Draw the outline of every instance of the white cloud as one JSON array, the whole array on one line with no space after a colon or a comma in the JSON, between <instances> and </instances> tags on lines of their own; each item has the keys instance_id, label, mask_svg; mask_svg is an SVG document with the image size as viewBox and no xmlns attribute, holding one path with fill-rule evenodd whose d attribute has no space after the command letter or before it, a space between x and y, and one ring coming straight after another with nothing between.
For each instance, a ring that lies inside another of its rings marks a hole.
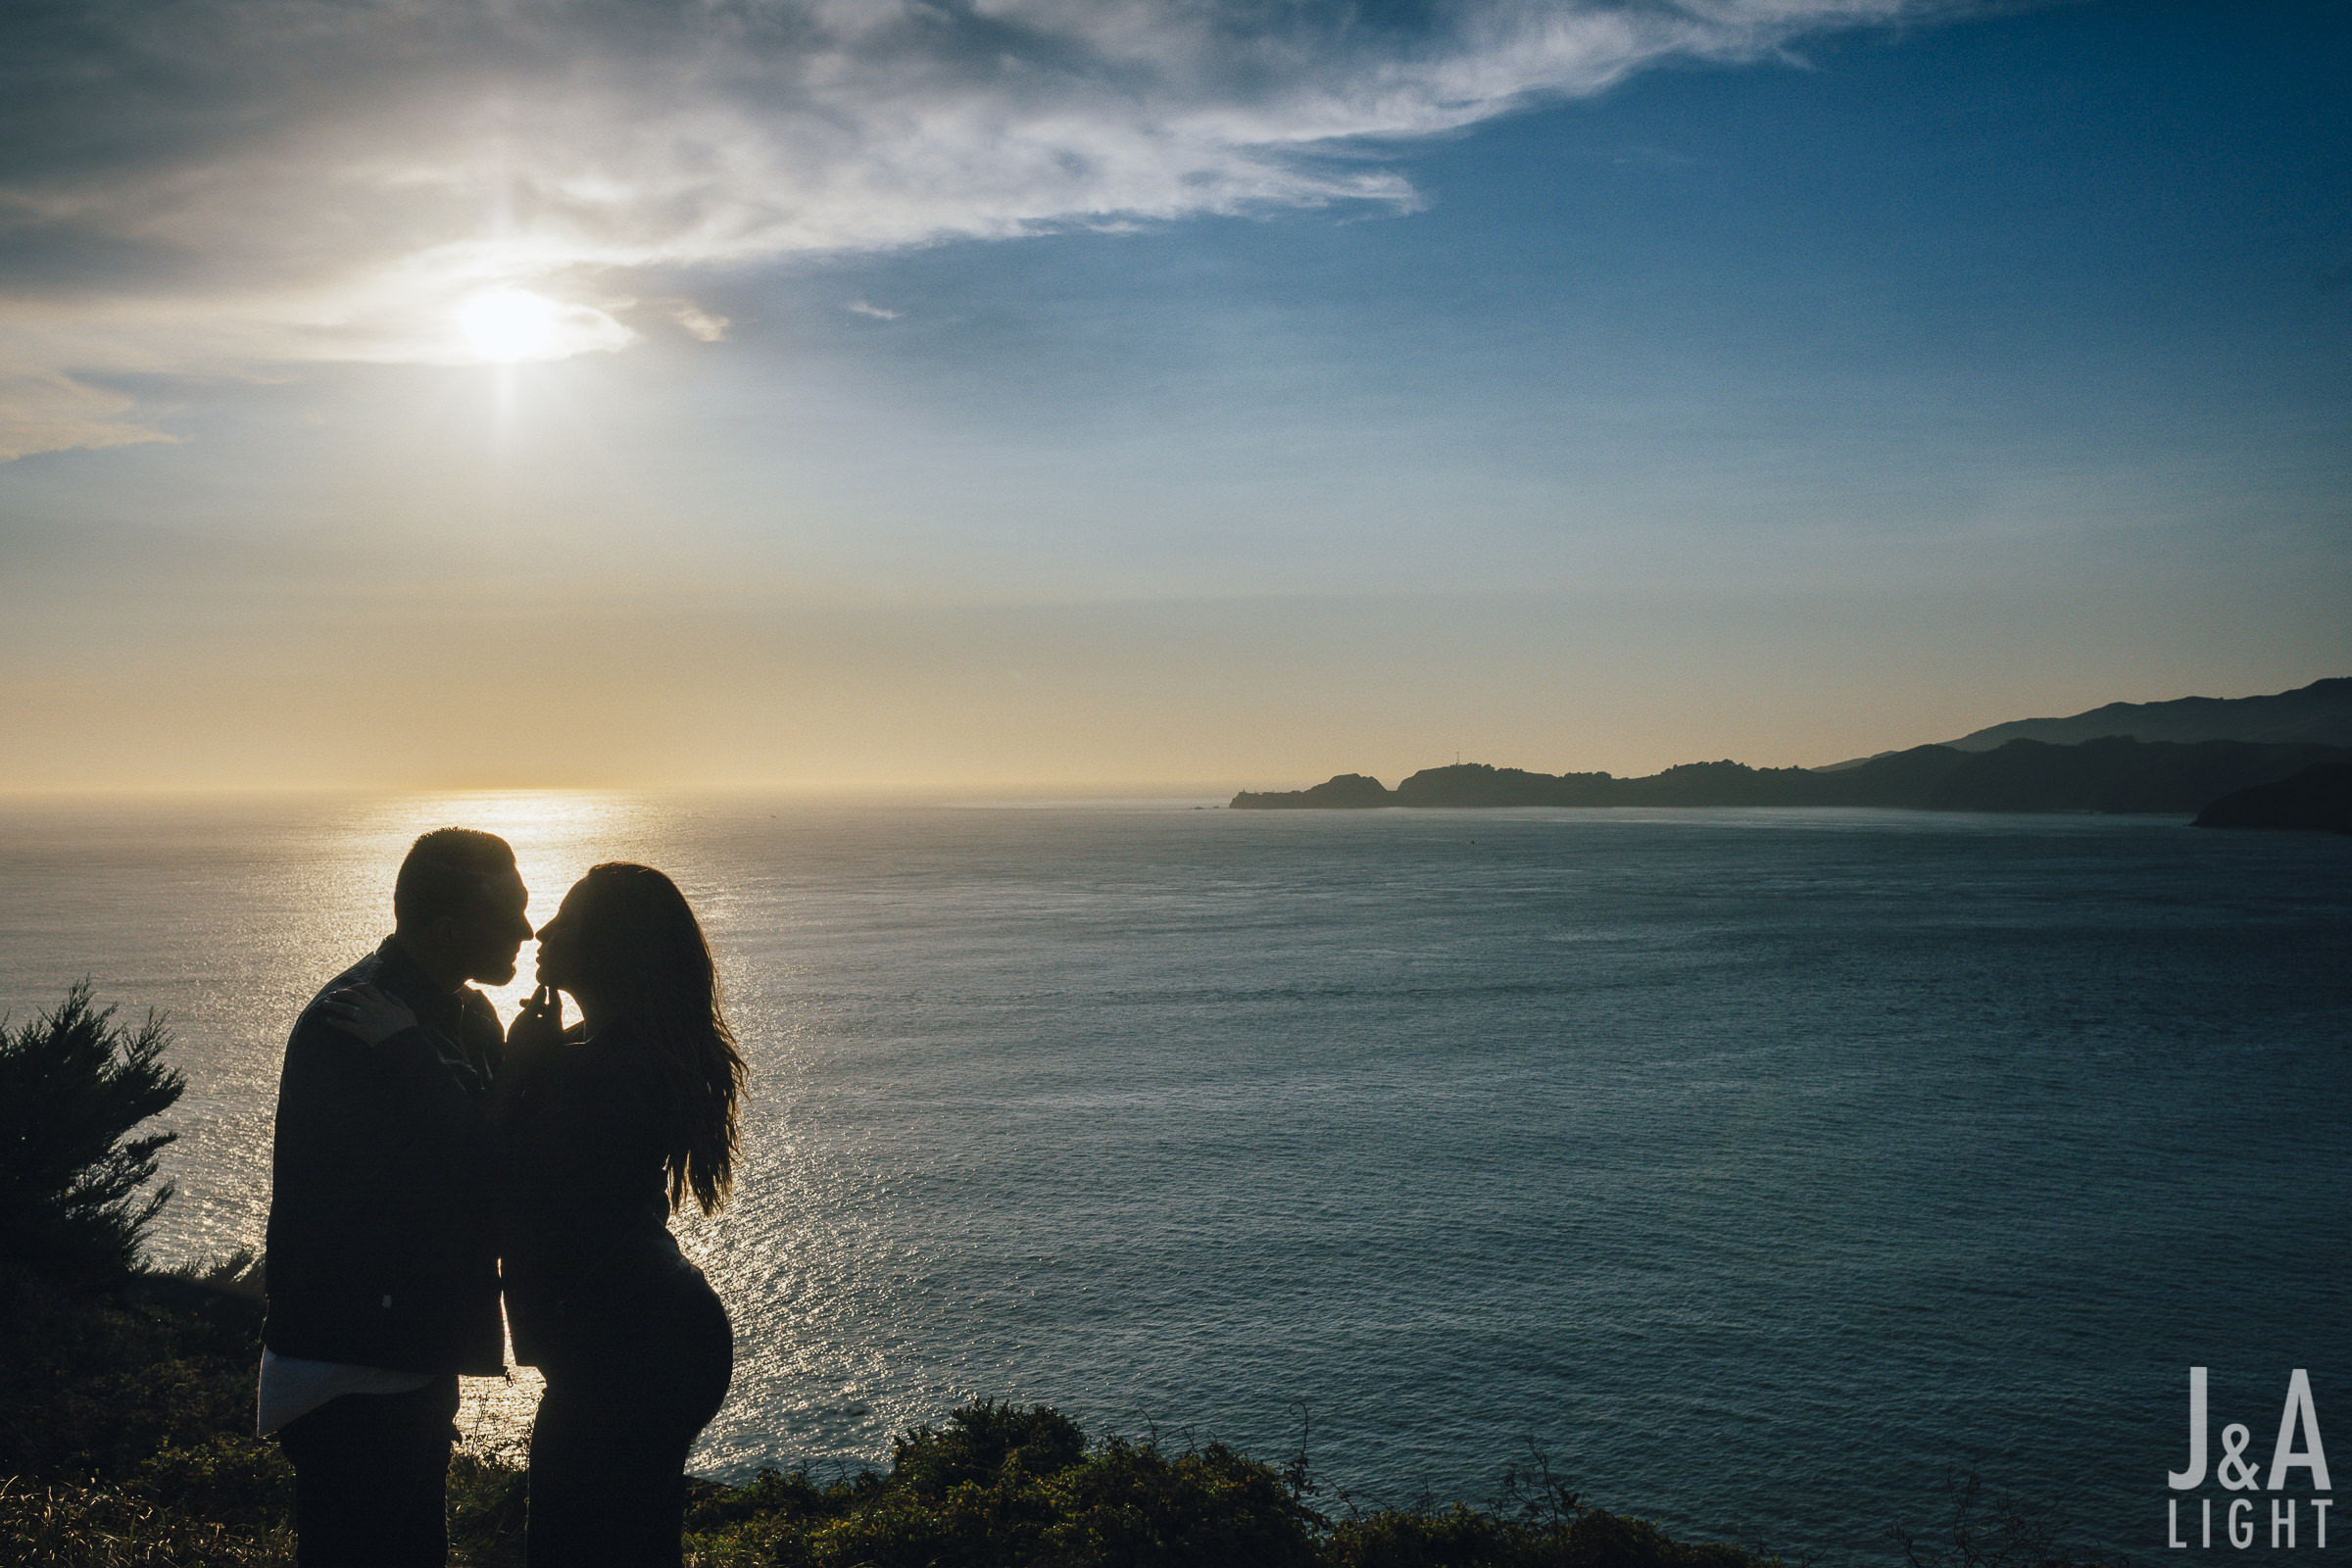
<instances>
[{"instance_id":1,"label":"white cloud","mask_svg":"<svg viewBox=\"0 0 2352 1568\"><path fill-rule=\"evenodd\" d=\"M853 313L883 320L895 320L901 318L904 313L875 306L861 298L848 302L844 308Z\"/></svg>"},{"instance_id":2,"label":"white cloud","mask_svg":"<svg viewBox=\"0 0 2352 1568\"><path fill-rule=\"evenodd\" d=\"M0 452L155 436L103 413L74 375L125 370L226 373L301 360L445 362L478 354L460 312L489 291L526 291L572 324L571 349L613 349L631 339L634 278L668 270L1218 213L1352 202L1414 205L1410 183L1372 155L1380 141L1458 128L1547 95L1591 94L1656 61L1756 59L1803 32L1916 14L1936 0L1454 0L1386 23L1362 5L1190 0L708 0L686 6L592 0L160 0L0 25L20 92L0 122L0 418L30 408ZM686 301L645 306L634 319L716 341L727 323Z\"/></svg>"},{"instance_id":3,"label":"white cloud","mask_svg":"<svg viewBox=\"0 0 2352 1568\"><path fill-rule=\"evenodd\" d=\"M702 342L712 343L725 341L732 323L727 318L710 313L688 301L664 302L668 315L689 335Z\"/></svg>"}]
</instances>

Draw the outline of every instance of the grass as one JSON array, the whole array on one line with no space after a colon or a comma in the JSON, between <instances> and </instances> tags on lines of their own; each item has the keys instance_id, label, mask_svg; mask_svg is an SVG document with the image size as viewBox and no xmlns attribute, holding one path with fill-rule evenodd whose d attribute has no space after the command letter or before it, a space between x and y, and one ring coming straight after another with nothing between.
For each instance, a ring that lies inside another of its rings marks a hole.
<instances>
[{"instance_id":1,"label":"grass","mask_svg":"<svg viewBox=\"0 0 2352 1568\"><path fill-rule=\"evenodd\" d=\"M0 1481L0 1560L24 1568L272 1568L292 1562L291 1535L283 1526L260 1532L238 1530L192 1511L156 1501L132 1490L92 1483L16 1479Z\"/></svg>"}]
</instances>

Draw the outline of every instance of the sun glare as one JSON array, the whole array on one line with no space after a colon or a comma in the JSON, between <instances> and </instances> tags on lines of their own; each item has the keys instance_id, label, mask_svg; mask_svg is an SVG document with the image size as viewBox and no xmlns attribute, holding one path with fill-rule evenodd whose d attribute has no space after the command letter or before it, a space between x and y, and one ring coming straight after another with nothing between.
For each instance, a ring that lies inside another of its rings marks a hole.
<instances>
[{"instance_id":1,"label":"sun glare","mask_svg":"<svg viewBox=\"0 0 2352 1568\"><path fill-rule=\"evenodd\" d=\"M503 287L477 292L457 309L458 322L470 347L485 361L510 364L521 361L562 357L571 351L565 330L564 308L539 294L518 288Z\"/></svg>"}]
</instances>

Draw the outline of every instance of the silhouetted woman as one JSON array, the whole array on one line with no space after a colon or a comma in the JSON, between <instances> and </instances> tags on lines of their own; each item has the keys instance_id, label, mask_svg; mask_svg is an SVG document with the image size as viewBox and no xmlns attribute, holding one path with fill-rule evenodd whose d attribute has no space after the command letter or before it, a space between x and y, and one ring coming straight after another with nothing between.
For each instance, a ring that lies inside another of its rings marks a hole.
<instances>
[{"instance_id":1,"label":"silhouetted woman","mask_svg":"<svg viewBox=\"0 0 2352 1568\"><path fill-rule=\"evenodd\" d=\"M717 1212L730 1193L745 1067L723 1016L710 949L686 901L666 875L639 864L596 865L538 933L538 992L514 1023L496 1091L511 1162L502 1270L516 1360L540 1367L548 1382L532 1432L526 1559L532 1568L669 1567L680 1562L685 1458L691 1444L719 1408L732 1374L732 1331L721 1301L668 1235L667 1218L690 1200L707 1215ZM578 1002L583 1022L564 1031L559 990Z\"/></svg>"}]
</instances>

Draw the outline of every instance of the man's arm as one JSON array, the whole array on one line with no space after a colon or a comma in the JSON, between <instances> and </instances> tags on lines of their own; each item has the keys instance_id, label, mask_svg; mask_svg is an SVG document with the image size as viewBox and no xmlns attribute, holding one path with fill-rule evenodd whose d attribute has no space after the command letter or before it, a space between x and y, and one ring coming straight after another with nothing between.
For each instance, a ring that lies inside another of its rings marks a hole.
<instances>
[{"instance_id":1,"label":"man's arm","mask_svg":"<svg viewBox=\"0 0 2352 1568\"><path fill-rule=\"evenodd\" d=\"M301 1016L289 1040L278 1100L272 1165L273 1190L269 1242L271 1297L316 1302L360 1294L380 1277L383 1263L371 1241L383 1233L383 1216L391 1192L387 1112L367 1045L331 1026L315 1007Z\"/></svg>"}]
</instances>

